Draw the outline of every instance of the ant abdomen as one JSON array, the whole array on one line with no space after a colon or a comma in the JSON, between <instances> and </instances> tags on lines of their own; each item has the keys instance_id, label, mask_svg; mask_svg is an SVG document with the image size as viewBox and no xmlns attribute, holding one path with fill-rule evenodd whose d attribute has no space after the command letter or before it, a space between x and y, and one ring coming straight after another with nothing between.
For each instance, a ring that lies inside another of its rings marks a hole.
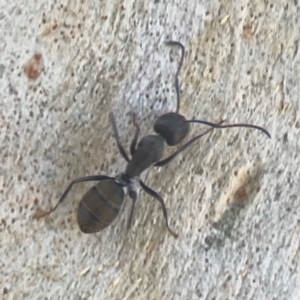
<instances>
[{"instance_id":1,"label":"ant abdomen","mask_svg":"<svg viewBox=\"0 0 300 300\"><path fill-rule=\"evenodd\" d=\"M112 179L108 179L100 182L96 185L90 188L82 198L82 200L80 201L77 213L77 218L80 230L85 233L93 233L97 232L110 225L113 221L118 215L124 200L124 192L122 186Z\"/></svg>"},{"instance_id":2,"label":"ant abdomen","mask_svg":"<svg viewBox=\"0 0 300 300\"><path fill-rule=\"evenodd\" d=\"M169 146L173 146L179 144L187 135L189 131L190 127L190 123L188 122L187 121L185 117L177 113L171 112L170 112L159 117L156 121L154 125L154 131L160 136L164 139Z\"/></svg>"}]
</instances>

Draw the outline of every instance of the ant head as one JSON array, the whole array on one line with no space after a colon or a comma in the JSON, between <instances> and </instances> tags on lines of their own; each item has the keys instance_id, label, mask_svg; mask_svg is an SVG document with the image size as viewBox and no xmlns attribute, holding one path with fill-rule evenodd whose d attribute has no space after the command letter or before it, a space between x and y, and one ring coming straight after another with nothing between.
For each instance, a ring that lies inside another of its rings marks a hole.
<instances>
[{"instance_id":1,"label":"ant head","mask_svg":"<svg viewBox=\"0 0 300 300\"><path fill-rule=\"evenodd\" d=\"M190 124L187 121L184 116L180 115L181 114L171 112L163 115L159 117L156 121L154 125L154 131L164 139L169 146L173 146L178 144L179 143L185 138L188 133L190 128Z\"/></svg>"}]
</instances>

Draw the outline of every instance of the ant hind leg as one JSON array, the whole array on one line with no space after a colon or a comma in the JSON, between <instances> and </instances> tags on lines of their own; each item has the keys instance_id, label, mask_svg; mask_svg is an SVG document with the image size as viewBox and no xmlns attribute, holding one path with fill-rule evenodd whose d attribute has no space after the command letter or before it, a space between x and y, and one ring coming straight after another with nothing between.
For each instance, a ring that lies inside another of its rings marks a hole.
<instances>
[{"instance_id":1,"label":"ant hind leg","mask_svg":"<svg viewBox=\"0 0 300 300\"><path fill-rule=\"evenodd\" d=\"M59 205L63 202L70 191L73 185L79 183L83 182L96 181L100 181L108 179L115 179L105 175L93 175L95 176L90 176L78 178L72 181L62 195L57 203L53 208L46 212L46 211L39 209L41 210L37 211L33 217L38 219L46 216L50 214L56 210Z\"/></svg>"}]
</instances>

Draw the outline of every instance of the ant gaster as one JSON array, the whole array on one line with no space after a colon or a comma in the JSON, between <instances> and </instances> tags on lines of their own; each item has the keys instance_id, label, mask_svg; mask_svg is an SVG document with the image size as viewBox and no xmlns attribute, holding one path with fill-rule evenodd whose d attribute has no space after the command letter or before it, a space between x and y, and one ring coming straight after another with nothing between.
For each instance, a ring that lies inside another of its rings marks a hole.
<instances>
[{"instance_id":1,"label":"ant gaster","mask_svg":"<svg viewBox=\"0 0 300 300\"><path fill-rule=\"evenodd\" d=\"M122 206L124 199L124 188L126 187L132 202L127 228L129 229L132 221L135 203L137 199L137 193L133 179L140 177L141 173L151 166L161 167L167 164L180 153L206 134L210 132L215 128L246 127L260 130L270 138L270 134L263 128L255 125L245 124L241 124L221 125L223 121L218 124L208 122L200 120L186 120L185 117L179 114L180 102L179 85L178 76L183 63L185 49L181 43L174 41L170 41L165 44L179 46L181 49L181 59L175 77L175 86L177 97L177 107L176 112L167 113L159 117L154 124L154 130L159 135L149 135L142 138L136 147L140 130L136 120L135 115L133 115L133 123L135 127L135 133L130 146L131 160L128 156L120 141L116 123L113 113L109 113L109 118L112 125L114 136L120 153L127 162L127 166L125 171L115 177L111 177L104 175L97 175L78 178L72 181L60 198L58 202L52 209L47 212L40 210L35 215L36 218L43 217L52 213L66 197L74 184L83 182L94 181L99 181L99 183L89 189L80 201L77 213L77 219L81 231L85 233L95 233L110 225L118 215ZM176 145L182 141L188 133L192 122L208 125L212 128L199 135L196 136L168 157L161 160L164 148L164 141L170 146ZM167 211L162 197L144 183L141 179L137 179L145 192L160 202L168 231L175 237L178 235L169 227L168 222Z\"/></svg>"}]
</instances>

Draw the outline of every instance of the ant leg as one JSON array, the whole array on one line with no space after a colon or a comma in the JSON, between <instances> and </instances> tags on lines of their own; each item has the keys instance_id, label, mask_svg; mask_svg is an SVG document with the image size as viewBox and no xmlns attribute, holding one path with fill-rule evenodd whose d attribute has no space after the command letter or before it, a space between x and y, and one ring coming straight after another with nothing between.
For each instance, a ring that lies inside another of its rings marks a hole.
<instances>
[{"instance_id":1,"label":"ant leg","mask_svg":"<svg viewBox=\"0 0 300 300\"><path fill-rule=\"evenodd\" d=\"M137 122L136 121L136 114L133 114L133 123L136 129L134 137L131 143L130 150L131 156L133 156L136 150L136 145L140 131L140 128Z\"/></svg>"},{"instance_id":2,"label":"ant leg","mask_svg":"<svg viewBox=\"0 0 300 300\"><path fill-rule=\"evenodd\" d=\"M161 196L159 195L153 190L147 186L141 181L143 180L139 180L139 182L144 191L148 194L153 197L160 202L160 203L162 207L163 213L166 223L167 228L171 235L175 237L176 238L178 238L178 234L171 230L168 224L167 211L163 200Z\"/></svg>"},{"instance_id":3,"label":"ant leg","mask_svg":"<svg viewBox=\"0 0 300 300\"><path fill-rule=\"evenodd\" d=\"M168 157L154 164L153 165L153 166L160 167L165 165L172 161L175 157L183 151L190 146L196 141L205 135L213 130L213 128L212 128L195 137L185 144L175 152Z\"/></svg>"},{"instance_id":4,"label":"ant leg","mask_svg":"<svg viewBox=\"0 0 300 300\"><path fill-rule=\"evenodd\" d=\"M100 181L108 179L115 179L104 175L96 175L94 176L90 176L78 178L72 181L67 188L60 198L56 205L51 209L47 212L40 210L34 215L34 218L39 218L44 217L50 214L57 209L57 208L64 200L74 184L83 182L94 181Z\"/></svg>"},{"instance_id":5,"label":"ant leg","mask_svg":"<svg viewBox=\"0 0 300 300\"><path fill-rule=\"evenodd\" d=\"M204 124L210 126L214 128L225 128L242 127L251 128L259 130L266 134L270 139L271 137L271 136L269 132L265 129L259 126L254 125L250 124L239 123L235 124L222 125L216 124L210 122L199 120L187 120L187 122L192 123L197 123Z\"/></svg>"},{"instance_id":6,"label":"ant leg","mask_svg":"<svg viewBox=\"0 0 300 300\"><path fill-rule=\"evenodd\" d=\"M180 98L179 83L178 76L180 72L183 62L185 50L184 46L179 42L173 41L166 41L168 42L164 42L168 45L176 45L180 47L181 49L181 58L178 67L175 77L175 86L177 97L177 104L176 113L178 113L180 108Z\"/></svg>"},{"instance_id":7,"label":"ant leg","mask_svg":"<svg viewBox=\"0 0 300 300\"><path fill-rule=\"evenodd\" d=\"M127 154L122 145L120 141L120 140L119 136L115 119L113 114L112 111L109 115L109 118L113 128L114 136L115 139L117 143L118 148L120 152L124 159L128 162L130 162L130 161Z\"/></svg>"},{"instance_id":8,"label":"ant leg","mask_svg":"<svg viewBox=\"0 0 300 300\"><path fill-rule=\"evenodd\" d=\"M129 185L128 190L129 197L130 197L132 201L132 205L129 218L127 225L127 231L129 231L132 222L134 209L137 198L137 191L131 187Z\"/></svg>"}]
</instances>

